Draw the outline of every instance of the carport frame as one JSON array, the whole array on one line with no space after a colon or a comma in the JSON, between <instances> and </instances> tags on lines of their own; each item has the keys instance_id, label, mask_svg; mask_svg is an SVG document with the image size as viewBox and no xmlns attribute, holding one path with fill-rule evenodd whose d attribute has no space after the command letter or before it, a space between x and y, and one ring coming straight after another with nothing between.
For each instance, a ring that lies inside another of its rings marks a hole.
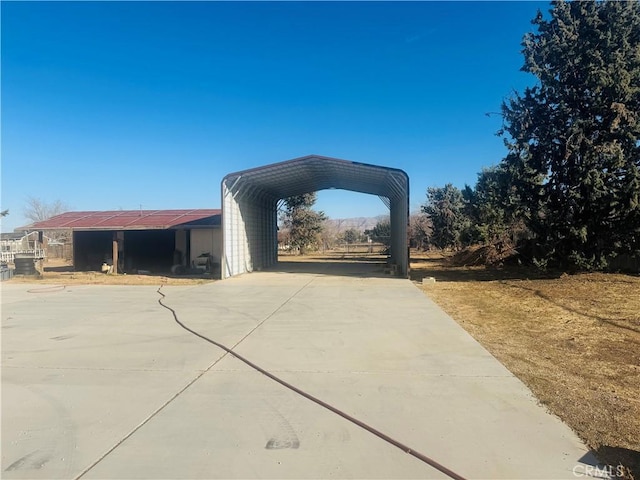
<instances>
[{"instance_id":1,"label":"carport frame","mask_svg":"<svg viewBox=\"0 0 640 480\"><path fill-rule=\"evenodd\" d=\"M407 277L409 272L409 249L408 234L409 212L409 177L403 170L387 167L367 164L317 155L311 155L229 174L221 180L221 196L223 235L221 261L221 279L269 267L277 263L277 203L284 198L327 189L342 189L379 196L390 211L391 233L390 261L400 276Z\"/></svg>"}]
</instances>

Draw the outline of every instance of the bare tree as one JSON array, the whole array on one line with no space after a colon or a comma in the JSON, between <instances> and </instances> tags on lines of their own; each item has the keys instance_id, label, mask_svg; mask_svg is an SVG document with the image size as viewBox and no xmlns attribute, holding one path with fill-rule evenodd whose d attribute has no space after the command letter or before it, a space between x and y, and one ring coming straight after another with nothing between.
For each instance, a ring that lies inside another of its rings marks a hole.
<instances>
[{"instance_id":1,"label":"bare tree","mask_svg":"<svg viewBox=\"0 0 640 480\"><path fill-rule=\"evenodd\" d=\"M429 245L429 239L432 233L432 226L431 219L426 215L422 213L412 213L409 218L409 230L410 246L422 250L426 250Z\"/></svg>"},{"instance_id":2,"label":"bare tree","mask_svg":"<svg viewBox=\"0 0 640 480\"><path fill-rule=\"evenodd\" d=\"M336 220L327 219L324 223L324 227L320 235L322 243L322 249L323 251L332 249L334 247L339 231L339 227Z\"/></svg>"},{"instance_id":3,"label":"bare tree","mask_svg":"<svg viewBox=\"0 0 640 480\"><path fill-rule=\"evenodd\" d=\"M27 199L25 208L23 212L25 217L35 223L36 222L43 221L69 210L69 207L65 203L58 199L49 204L37 197L29 196ZM71 236L70 230L63 230L51 230L47 231L47 236L58 241L67 242Z\"/></svg>"},{"instance_id":4,"label":"bare tree","mask_svg":"<svg viewBox=\"0 0 640 480\"><path fill-rule=\"evenodd\" d=\"M58 199L50 203L48 203L36 197L30 196L27 197L26 206L23 213L24 213L25 217L33 222L37 222L46 220L52 217L65 212L69 207L65 203Z\"/></svg>"}]
</instances>

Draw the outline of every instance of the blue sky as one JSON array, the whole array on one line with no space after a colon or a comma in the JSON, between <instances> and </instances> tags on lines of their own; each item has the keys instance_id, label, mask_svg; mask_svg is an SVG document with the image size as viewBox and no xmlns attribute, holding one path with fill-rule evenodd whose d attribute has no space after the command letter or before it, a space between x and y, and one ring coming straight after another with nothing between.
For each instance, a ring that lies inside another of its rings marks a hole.
<instances>
[{"instance_id":1,"label":"blue sky","mask_svg":"<svg viewBox=\"0 0 640 480\"><path fill-rule=\"evenodd\" d=\"M1 226L3 232L28 223L22 214L28 195L50 202L59 199L75 210L204 208L220 208L219 182L227 173L312 154L404 169L411 178L411 210L420 209L429 186L474 184L481 167L497 164L506 152L501 139L495 136L501 118L484 114L499 111L502 100L536 80L519 70L523 62L520 43L538 9L547 12L547 2L477 2L2 2L2 209L11 209ZM320 193L317 207L333 218L384 215L385 207L377 197L332 190Z\"/></svg>"}]
</instances>

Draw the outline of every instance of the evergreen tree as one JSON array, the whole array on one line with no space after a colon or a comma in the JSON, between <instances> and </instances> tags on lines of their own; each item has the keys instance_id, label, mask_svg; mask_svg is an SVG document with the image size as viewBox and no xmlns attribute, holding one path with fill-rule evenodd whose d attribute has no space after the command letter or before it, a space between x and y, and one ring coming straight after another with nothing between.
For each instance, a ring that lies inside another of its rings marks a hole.
<instances>
[{"instance_id":1,"label":"evergreen tree","mask_svg":"<svg viewBox=\"0 0 640 480\"><path fill-rule=\"evenodd\" d=\"M462 236L464 231L469 225L469 221L464 211L465 207L462 192L451 184L448 184L443 187L429 187L427 191L427 203L422 206L423 213L427 214L431 221L432 227L430 242L438 248L458 248L464 244Z\"/></svg>"},{"instance_id":2,"label":"evergreen tree","mask_svg":"<svg viewBox=\"0 0 640 480\"><path fill-rule=\"evenodd\" d=\"M299 249L300 254L305 254L308 249L317 247L320 235L323 229L324 223L327 218L324 212L317 212L312 209L317 197L316 192L290 197L285 200L286 209L283 218L283 225L288 231L288 242L290 246Z\"/></svg>"},{"instance_id":3,"label":"evergreen tree","mask_svg":"<svg viewBox=\"0 0 640 480\"><path fill-rule=\"evenodd\" d=\"M576 2L555 1L548 20L539 12L533 22L538 32L527 34L523 39L524 70L537 76L537 84L503 103L503 133L509 153L500 166L509 178L510 190L503 199L514 206L513 213L523 220L534 234L541 260L581 268L603 268L611 255L639 250L640 245L640 4L637 0L625 2L588 0Z\"/></svg>"},{"instance_id":4,"label":"evergreen tree","mask_svg":"<svg viewBox=\"0 0 640 480\"><path fill-rule=\"evenodd\" d=\"M391 226L390 219L386 218L386 219L381 220L375 225L373 229L369 230L365 230L364 234L369 236L372 240L377 243L381 243L387 247L391 246Z\"/></svg>"},{"instance_id":5,"label":"evergreen tree","mask_svg":"<svg viewBox=\"0 0 640 480\"><path fill-rule=\"evenodd\" d=\"M362 233L354 228L350 228L343 232L341 236L342 240L343 241L348 244L352 244L361 241L362 235Z\"/></svg>"},{"instance_id":6,"label":"evergreen tree","mask_svg":"<svg viewBox=\"0 0 640 480\"><path fill-rule=\"evenodd\" d=\"M494 243L505 240L505 236L510 237L512 242L514 241L515 230L519 230L519 224L516 213L518 209L513 195L509 176L505 170L504 165L500 165L483 169L478 175L478 179L474 188L466 186L462 193L465 200L465 210L473 228L477 229L479 242Z\"/></svg>"}]
</instances>

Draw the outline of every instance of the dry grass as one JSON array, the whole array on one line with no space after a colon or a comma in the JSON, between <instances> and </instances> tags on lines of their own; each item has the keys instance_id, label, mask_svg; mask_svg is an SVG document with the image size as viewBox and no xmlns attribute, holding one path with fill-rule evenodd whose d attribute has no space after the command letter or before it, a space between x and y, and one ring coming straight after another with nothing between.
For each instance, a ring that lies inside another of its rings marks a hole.
<instances>
[{"instance_id":1,"label":"dry grass","mask_svg":"<svg viewBox=\"0 0 640 480\"><path fill-rule=\"evenodd\" d=\"M194 276L181 276L150 274L126 274L112 275L94 271L85 271L75 272L69 263L59 259L49 259L44 263L41 274L37 276L15 276L7 282L16 283L36 283L61 285L65 284L120 285L190 285L206 283L214 280L208 275Z\"/></svg>"},{"instance_id":2,"label":"dry grass","mask_svg":"<svg viewBox=\"0 0 640 480\"><path fill-rule=\"evenodd\" d=\"M436 277L436 283L422 287L427 294L531 389L541 403L562 419L605 461L626 466L628 478L639 477L640 461L640 276L601 273L541 275L533 271L520 268L494 270L481 267L453 266L447 257L433 254L412 258L412 279L418 281L425 277Z\"/></svg>"}]
</instances>

